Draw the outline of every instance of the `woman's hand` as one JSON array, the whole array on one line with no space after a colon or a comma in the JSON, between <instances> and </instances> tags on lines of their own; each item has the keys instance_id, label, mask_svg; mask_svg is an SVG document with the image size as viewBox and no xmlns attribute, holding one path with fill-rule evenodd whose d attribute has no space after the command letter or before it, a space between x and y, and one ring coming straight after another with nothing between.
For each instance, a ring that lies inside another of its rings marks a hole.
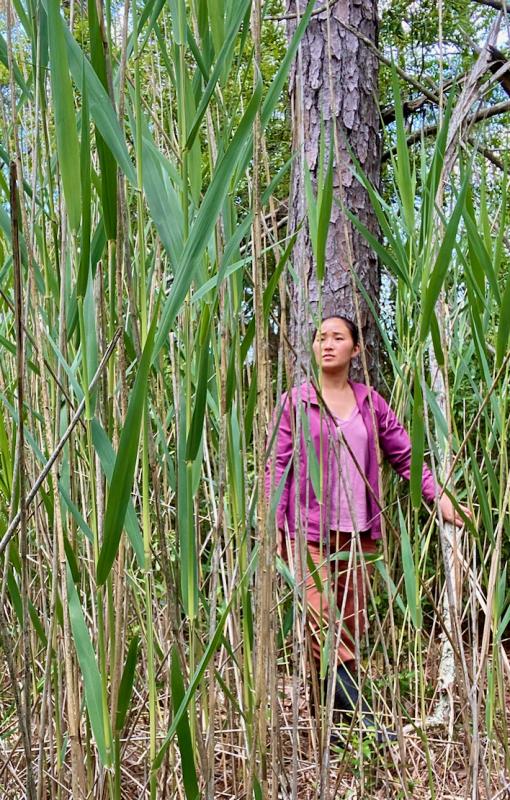
<instances>
[{"instance_id":1,"label":"woman's hand","mask_svg":"<svg viewBox=\"0 0 510 800\"><path fill-rule=\"evenodd\" d=\"M439 505L443 521L460 527L464 525L464 521L458 513L449 497L444 493L439 500ZM471 512L464 506L459 506L464 514L471 519L472 517Z\"/></svg>"}]
</instances>

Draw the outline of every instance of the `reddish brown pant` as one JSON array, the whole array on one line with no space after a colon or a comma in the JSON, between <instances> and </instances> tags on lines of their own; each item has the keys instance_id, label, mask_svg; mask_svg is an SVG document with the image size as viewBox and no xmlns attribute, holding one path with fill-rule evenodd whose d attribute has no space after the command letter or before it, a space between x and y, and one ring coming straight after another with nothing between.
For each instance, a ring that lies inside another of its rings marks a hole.
<instances>
[{"instance_id":1,"label":"reddish brown pant","mask_svg":"<svg viewBox=\"0 0 510 800\"><path fill-rule=\"evenodd\" d=\"M355 636L361 637L366 628L366 598L367 590L365 580L372 573L373 565L366 561L364 565L353 534L332 531L330 542L330 561L327 560L325 544L309 541L301 548L293 540L290 555L287 546L282 545L282 553L299 583L307 608L307 622L310 634L312 655L318 662L330 628L334 625L334 634L330 642L337 647L337 663L355 660ZM370 538L370 532L359 535L362 555L377 553L377 543ZM346 559L333 559L334 554L341 552L346 554ZM306 549L315 567L312 573L306 553ZM305 551L303 570L300 555L301 549ZM330 601L336 600L336 608L331 609Z\"/></svg>"}]
</instances>

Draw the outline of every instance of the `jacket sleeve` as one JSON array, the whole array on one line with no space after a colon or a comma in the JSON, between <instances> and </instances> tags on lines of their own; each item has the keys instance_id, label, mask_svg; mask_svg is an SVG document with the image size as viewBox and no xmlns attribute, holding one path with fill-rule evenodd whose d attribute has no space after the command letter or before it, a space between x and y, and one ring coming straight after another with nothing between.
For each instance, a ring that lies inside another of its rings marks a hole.
<instances>
[{"instance_id":1,"label":"jacket sleeve","mask_svg":"<svg viewBox=\"0 0 510 800\"><path fill-rule=\"evenodd\" d=\"M374 391L373 395L374 409L377 418L379 442L383 453L397 473L408 480L410 476L411 458L412 445L409 435L392 410L381 395ZM422 476L422 495L428 502L432 502L438 494L439 489L428 466L424 462Z\"/></svg>"},{"instance_id":2,"label":"jacket sleeve","mask_svg":"<svg viewBox=\"0 0 510 800\"><path fill-rule=\"evenodd\" d=\"M267 442L268 452L265 471L265 491L268 502L281 490L281 494L276 511L276 526L283 530L285 522L292 476L293 437L292 420L292 402L289 394L284 393L274 413L271 427L268 434ZM274 480L272 483L272 474L274 464ZM283 487L280 485L284 479Z\"/></svg>"}]
</instances>

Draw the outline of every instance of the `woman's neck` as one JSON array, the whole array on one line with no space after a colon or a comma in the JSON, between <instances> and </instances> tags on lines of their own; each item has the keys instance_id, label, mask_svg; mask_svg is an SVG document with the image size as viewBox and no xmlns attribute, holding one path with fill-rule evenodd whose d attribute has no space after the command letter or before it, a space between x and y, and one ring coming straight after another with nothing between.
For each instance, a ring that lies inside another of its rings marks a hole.
<instances>
[{"instance_id":1,"label":"woman's neck","mask_svg":"<svg viewBox=\"0 0 510 800\"><path fill-rule=\"evenodd\" d=\"M338 373L327 373L323 372L321 376L321 392L336 391L336 392L345 390L348 385L348 379L349 375L348 370L343 370Z\"/></svg>"}]
</instances>

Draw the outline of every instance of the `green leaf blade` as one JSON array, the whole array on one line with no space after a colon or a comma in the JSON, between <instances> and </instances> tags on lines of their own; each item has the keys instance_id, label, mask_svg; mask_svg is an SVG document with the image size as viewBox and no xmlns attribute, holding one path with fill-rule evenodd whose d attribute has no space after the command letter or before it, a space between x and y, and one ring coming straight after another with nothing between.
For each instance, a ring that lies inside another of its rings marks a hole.
<instances>
[{"instance_id":1,"label":"green leaf blade","mask_svg":"<svg viewBox=\"0 0 510 800\"><path fill-rule=\"evenodd\" d=\"M104 538L97 564L97 585L105 584L116 556L130 497L138 452L141 424L146 402L147 385L152 356L156 321L155 315L145 345L130 399L125 422L121 435L107 502L104 525Z\"/></svg>"},{"instance_id":2,"label":"green leaf blade","mask_svg":"<svg viewBox=\"0 0 510 800\"><path fill-rule=\"evenodd\" d=\"M103 712L101 677L78 595L69 565L67 565L67 585L69 614L72 632L79 664L83 679L85 694L85 702L91 726L103 766L108 767L111 762L111 754L107 742L111 741L110 731L105 731Z\"/></svg>"},{"instance_id":3,"label":"green leaf blade","mask_svg":"<svg viewBox=\"0 0 510 800\"><path fill-rule=\"evenodd\" d=\"M51 70L50 71L55 122L56 142L65 201L71 227L75 232L79 228L81 216L80 150L77 131L72 86L70 76L64 32L64 25L57 0L47 0L50 55Z\"/></svg>"},{"instance_id":4,"label":"green leaf blade","mask_svg":"<svg viewBox=\"0 0 510 800\"><path fill-rule=\"evenodd\" d=\"M187 714L182 714L176 727L178 743L181 756L181 764L184 787L187 800L195 800L199 795L198 783L194 759L194 751ZM185 694L184 684L176 646L172 648L171 665L171 680L172 702L174 715L177 714L183 701Z\"/></svg>"}]
</instances>

